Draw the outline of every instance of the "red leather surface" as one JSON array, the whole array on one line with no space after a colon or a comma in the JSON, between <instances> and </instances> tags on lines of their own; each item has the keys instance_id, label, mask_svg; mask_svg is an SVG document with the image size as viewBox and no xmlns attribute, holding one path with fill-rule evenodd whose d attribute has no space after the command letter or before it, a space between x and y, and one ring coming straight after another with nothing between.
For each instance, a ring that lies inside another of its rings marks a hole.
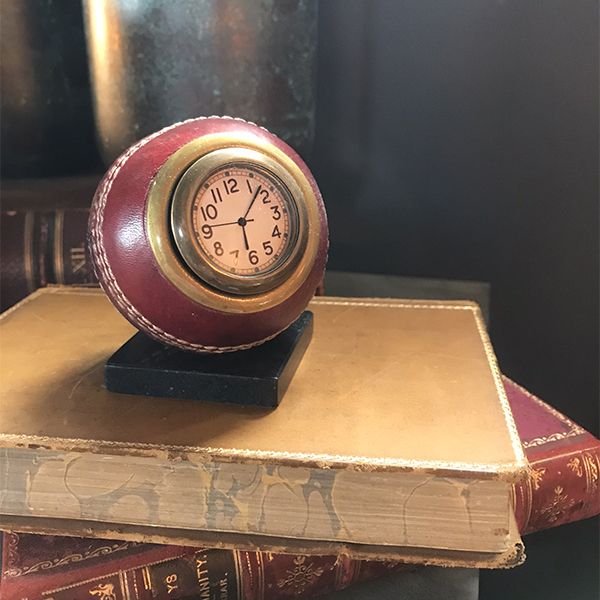
<instances>
[{"instance_id":1,"label":"red leather surface","mask_svg":"<svg viewBox=\"0 0 600 600\"><path fill-rule=\"evenodd\" d=\"M291 148L264 129L237 119L212 117L185 122L164 130L152 139L147 138L130 149L115 162L101 183L95 196L90 219L90 245L97 275L104 289L120 311L136 326L157 339L191 350L207 350L196 346L227 348L254 343L276 334L296 319L314 294L323 274L328 250L326 215L316 183L305 164ZM271 142L288 154L298 165L311 184L320 203L321 233L318 255L310 275L299 289L282 304L264 311L250 314L230 314L209 309L191 300L162 275L150 247L145 228L145 215L147 196L152 178L168 158L183 145L200 136L212 133L245 131ZM105 186L110 186L103 211L100 202ZM107 261L100 256L102 247Z\"/></svg>"},{"instance_id":2,"label":"red leather surface","mask_svg":"<svg viewBox=\"0 0 600 600\"><path fill-rule=\"evenodd\" d=\"M578 425L512 381L505 379L505 387L522 443L530 465L531 476L525 481L514 486L515 513L521 534L529 533L588 518L600 514L600 441Z\"/></svg>"},{"instance_id":3,"label":"red leather surface","mask_svg":"<svg viewBox=\"0 0 600 600\"><path fill-rule=\"evenodd\" d=\"M393 562L360 561L341 555L307 556L212 549L205 550L173 546L125 543L120 541L10 533L5 533L2 566L4 576L0 584L0 599L9 600L26 597L31 600L51 597L60 600L98 597L98 591L113 586L114 599L157 600L171 598L202 598L207 589L206 582L212 582L214 590L219 588L219 582L227 581L226 594L212 594L210 598L223 597L250 600L266 600L310 598L398 571L413 571L414 567ZM313 573L313 577L301 577L307 570ZM176 585L169 593L168 581Z\"/></svg>"},{"instance_id":4,"label":"red leather surface","mask_svg":"<svg viewBox=\"0 0 600 600\"><path fill-rule=\"evenodd\" d=\"M133 542L74 537L65 537L6 532L3 536L2 568L3 576L0 582L0 600L53 598L47 592L109 576L120 571L139 569L143 566L170 560L190 554L194 550L183 546L145 544ZM86 590L71 591L71 599L84 598L95 598Z\"/></svg>"}]
</instances>

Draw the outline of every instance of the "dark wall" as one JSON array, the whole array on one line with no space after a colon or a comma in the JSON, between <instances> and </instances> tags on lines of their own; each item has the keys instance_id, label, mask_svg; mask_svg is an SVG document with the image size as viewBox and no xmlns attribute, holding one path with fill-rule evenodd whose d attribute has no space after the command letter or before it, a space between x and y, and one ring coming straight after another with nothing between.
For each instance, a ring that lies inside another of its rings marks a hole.
<instances>
[{"instance_id":1,"label":"dark wall","mask_svg":"<svg viewBox=\"0 0 600 600\"><path fill-rule=\"evenodd\" d=\"M440 278L478 279L492 283L491 334L502 370L598 434L598 2L575 0L412 0L327 0L321 4L317 131L314 167L327 203L331 237L330 268ZM481 599L598 598L598 522L587 521L526 537L527 563L514 571L481 572Z\"/></svg>"},{"instance_id":2,"label":"dark wall","mask_svg":"<svg viewBox=\"0 0 600 600\"><path fill-rule=\"evenodd\" d=\"M598 434L598 4L591 1L528 0L376 1L330 0L321 3L317 131L314 166L329 210L331 235L330 267L334 269L432 277L482 280L492 282L492 338L504 371Z\"/></svg>"}]
</instances>

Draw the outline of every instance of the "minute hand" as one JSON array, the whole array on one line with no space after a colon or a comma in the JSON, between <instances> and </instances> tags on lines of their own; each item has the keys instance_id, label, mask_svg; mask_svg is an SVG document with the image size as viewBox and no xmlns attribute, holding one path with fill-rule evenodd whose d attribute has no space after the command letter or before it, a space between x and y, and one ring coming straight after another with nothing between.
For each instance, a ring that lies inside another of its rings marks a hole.
<instances>
[{"instance_id":1,"label":"minute hand","mask_svg":"<svg viewBox=\"0 0 600 600\"><path fill-rule=\"evenodd\" d=\"M256 190L248 207L243 217L245 219L248 214L250 211L260 191L262 186L260 185L259 185Z\"/></svg>"}]
</instances>

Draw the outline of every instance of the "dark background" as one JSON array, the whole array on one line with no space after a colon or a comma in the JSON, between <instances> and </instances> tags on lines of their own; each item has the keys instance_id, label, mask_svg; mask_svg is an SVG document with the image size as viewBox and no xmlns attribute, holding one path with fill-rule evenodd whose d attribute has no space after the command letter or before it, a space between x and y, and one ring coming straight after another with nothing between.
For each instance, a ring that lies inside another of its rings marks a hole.
<instances>
[{"instance_id":1,"label":"dark background","mask_svg":"<svg viewBox=\"0 0 600 600\"><path fill-rule=\"evenodd\" d=\"M598 436L599 361L598 132L598 1L583 0L323 0L320 5L316 135L314 151L309 159L325 198L330 221L330 269L434 278L477 280L491 283L491 336L503 371ZM60 174L75 166L93 173L84 199L87 203L102 167L94 142L81 6L74 1L4 2L3 11L19 5L40 17L31 33L2 27L2 74L20 66L29 76L3 80L2 144L20 152L4 153L1 167L15 177ZM526 537L528 561L518 569L481 573L481 598L597 599L598 595L598 522L590 520ZM23 95L39 108L39 120L19 120ZM20 195L34 187L23 179ZM13 51L19 40L25 51Z\"/></svg>"},{"instance_id":2,"label":"dark background","mask_svg":"<svg viewBox=\"0 0 600 600\"><path fill-rule=\"evenodd\" d=\"M316 145L312 163L329 211L331 243L330 269L416 276L483 280L491 283L491 336L503 371L598 435L598 124L598 3L590 1L530 0L377 1L329 0L320 4L319 66ZM598 523L592 520L527 537L528 563L512 572L481 572L481 599L496 598L598 598Z\"/></svg>"}]
</instances>

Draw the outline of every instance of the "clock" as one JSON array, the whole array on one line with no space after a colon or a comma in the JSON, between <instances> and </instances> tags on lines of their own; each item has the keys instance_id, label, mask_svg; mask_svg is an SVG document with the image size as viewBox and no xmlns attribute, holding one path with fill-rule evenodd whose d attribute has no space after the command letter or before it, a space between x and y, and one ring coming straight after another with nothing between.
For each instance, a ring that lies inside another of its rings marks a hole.
<instances>
[{"instance_id":1,"label":"clock","mask_svg":"<svg viewBox=\"0 0 600 600\"><path fill-rule=\"evenodd\" d=\"M240 147L234 147L214 151L200 158L185 172L175 190L171 211L171 225L177 247L188 267L202 280L220 290L234 294L253 294L275 288L292 272L306 246L307 221L303 203L298 201L290 190L296 187L287 172L261 152Z\"/></svg>"},{"instance_id":2,"label":"clock","mask_svg":"<svg viewBox=\"0 0 600 600\"><path fill-rule=\"evenodd\" d=\"M327 221L321 196L314 178L303 161L287 144L263 128L239 119L209 116L172 125L138 142L118 158L97 188L90 217L89 242L93 263L101 285L117 309L135 326L157 340L187 350L201 352L224 352L249 348L274 337L300 316L322 279L328 248Z\"/></svg>"}]
</instances>

